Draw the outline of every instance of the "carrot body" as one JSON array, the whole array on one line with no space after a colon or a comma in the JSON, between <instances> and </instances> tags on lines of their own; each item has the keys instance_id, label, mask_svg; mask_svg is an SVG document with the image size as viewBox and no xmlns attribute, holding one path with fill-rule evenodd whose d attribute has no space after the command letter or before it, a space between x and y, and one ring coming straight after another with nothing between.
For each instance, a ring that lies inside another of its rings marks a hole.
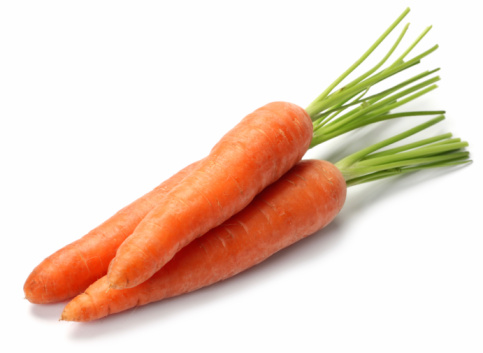
<instances>
[{"instance_id":1,"label":"carrot body","mask_svg":"<svg viewBox=\"0 0 483 353\"><path fill-rule=\"evenodd\" d=\"M88 234L59 250L41 262L28 277L24 285L24 292L27 299L32 303L43 304L57 302L69 299L81 293L92 283L107 273L108 265L114 256L120 244L133 232L135 228L151 209L164 198L167 193L193 170L199 162L195 162L180 171L154 189L121 210L99 226L92 230Z\"/></svg>"},{"instance_id":2,"label":"carrot body","mask_svg":"<svg viewBox=\"0 0 483 353\"><path fill-rule=\"evenodd\" d=\"M135 287L119 290L109 289L109 282L106 276L91 285L87 290L68 303L62 314L62 319L72 321L89 321L97 319L141 305L186 293L228 278L259 263L278 251L294 243L324 227L338 214L344 203L346 195L346 183L340 171L331 163L317 160L305 160L299 163L281 178L263 191L244 209L219 226L195 240L178 252L172 260L147 281Z\"/></svg>"},{"instance_id":3,"label":"carrot body","mask_svg":"<svg viewBox=\"0 0 483 353\"><path fill-rule=\"evenodd\" d=\"M115 257L109 267L108 276L111 287L119 289L133 287L147 280L174 256L178 251L200 235L204 234L247 206L264 188L278 179L298 162L308 149L312 137L313 129L311 120L305 110L294 104L283 102L274 102L263 106L247 116L221 139L196 169L171 191L165 199L142 220L131 236L127 238L119 248Z\"/></svg>"}]
</instances>

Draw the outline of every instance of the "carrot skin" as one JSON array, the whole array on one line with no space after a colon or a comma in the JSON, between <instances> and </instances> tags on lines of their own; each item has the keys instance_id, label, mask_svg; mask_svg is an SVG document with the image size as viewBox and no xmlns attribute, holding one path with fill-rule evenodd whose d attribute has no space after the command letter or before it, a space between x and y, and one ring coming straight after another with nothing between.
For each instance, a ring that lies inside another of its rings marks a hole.
<instances>
[{"instance_id":1,"label":"carrot skin","mask_svg":"<svg viewBox=\"0 0 483 353\"><path fill-rule=\"evenodd\" d=\"M109 264L121 243L133 232L135 228L151 209L164 198L167 193L193 170L199 162L195 162L180 171L143 196L133 202L119 211L110 218L81 238L67 245L54 253L41 262L29 275L24 285L24 291L26 299L33 303L40 304L54 303L69 299L81 293L92 283L106 274Z\"/></svg>"},{"instance_id":2,"label":"carrot skin","mask_svg":"<svg viewBox=\"0 0 483 353\"><path fill-rule=\"evenodd\" d=\"M127 238L119 248L109 267L108 276L111 287L117 289L133 287L148 279L164 265L182 248L199 236L217 226L249 204L258 193L278 179L298 162L306 152L312 139L313 129L311 120L305 110L293 104L285 102L272 102L249 114L217 143L208 155L187 178L169 193L168 197L142 220L131 236Z\"/></svg>"},{"instance_id":3,"label":"carrot skin","mask_svg":"<svg viewBox=\"0 0 483 353\"><path fill-rule=\"evenodd\" d=\"M109 289L109 282L106 276L93 283L87 290L68 303L63 312L61 319L69 321L91 321L135 307L196 290L233 276L261 262L280 250L323 228L334 219L343 206L346 196L346 185L343 176L335 166L328 162L316 160L305 160L300 162L281 178L263 191L244 209L219 226L193 241L177 253L174 258L149 279L136 287L119 290Z\"/></svg>"}]
</instances>

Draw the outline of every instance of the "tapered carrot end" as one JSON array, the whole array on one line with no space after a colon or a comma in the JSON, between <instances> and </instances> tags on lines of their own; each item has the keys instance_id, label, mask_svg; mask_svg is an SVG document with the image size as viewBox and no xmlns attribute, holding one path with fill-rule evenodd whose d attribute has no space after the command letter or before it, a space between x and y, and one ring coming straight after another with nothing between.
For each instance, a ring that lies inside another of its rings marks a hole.
<instances>
[{"instance_id":1,"label":"tapered carrot end","mask_svg":"<svg viewBox=\"0 0 483 353\"><path fill-rule=\"evenodd\" d=\"M67 304L62 313L59 321L74 321L78 322L89 321L89 317L90 317L89 313L92 311L91 308L93 305L92 301L87 294L80 294Z\"/></svg>"},{"instance_id":2,"label":"tapered carrot end","mask_svg":"<svg viewBox=\"0 0 483 353\"><path fill-rule=\"evenodd\" d=\"M107 290L120 290L128 288L129 281L124 279L125 278L116 278L113 275L114 279L111 279L111 276L108 276L109 280L109 285Z\"/></svg>"},{"instance_id":3,"label":"tapered carrot end","mask_svg":"<svg viewBox=\"0 0 483 353\"><path fill-rule=\"evenodd\" d=\"M30 302L35 304L37 303L34 296L31 291L29 286L26 288L24 285L24 298Z\"/></svg>"},{"instance_id":4,"label":"tapered carrot end","mask_svg":"<svg viewBox=\"0 0 483 353\"><path fill-rule=\"evenodd\" d=\"M142 283L151 277L157 270L156 260L147 256L144 252L140 251L138 247L132 246L125 241L125 242L118 250L116 257L111 262L108 270L107 279L109 284L108 287L112 289L120 290L134 287Z\"/></svg>"},{"instance_id":5,"label":"tapered carrot end","mask_svg":"<svg viewBox=\"0 0 483 353\"><path fill-rule=\"evenodd\" d=\"M38 276L36 272L32 272L32 273L27 279L25 283L23 288L25 297L29 302L36 304L42 304L47 303L44 298L44 294L47 288L41 281L41 276Z\"/></svg>"},{"instance_id":6,"label":"tapered carrot end","mask_svg":"<svg viewBox=\"0 0 483 353\"><path fill-rule=\"evenodd\" d=\"M24 284L23 288L25 299L34 304L47 304L61 301L73 296L67 291L65 291L63 286L58 284L58 282L54 280L55 278L51 273L47 267L45 271L40 270L36 268L29 276Z\"/></svg>"},{"instance_id":7,"label":"tapered carrot end","mask_svg":"<svg viewBox=\"0 0 483 353\"><path fill-rule=\"evenodd\" d=\"M85 322L95 320L110 314L110 297L106 295L107 279L104 277L94 283L83 293L77 296L66 305L60 317L60 321L64 321ZM97 301L93 301L93 297L97 297Z\"/></svg>"},{"instance_id":8,"label":"tapered carrot end","mask_svg":"<svg viewBox=\"0 0 483 353\"><path fill-rule=\"evenodd\" d=\"M133 276L133 280L130 279L130 275L131 275L133 271L129 271L128 270L129 274L124 273L123 271L119 271L115 270L116 271L109 272L107 276L109 284L107 289L117 290L121 290L125 289L132 288L139 285L150 278L151 272L148 277L147 275L141 276Z\"/></svg>"},{"instance_id":9,"label":"tapered carrot end","mask_svg":"<svg viewBox=\"0 0 483 353\"><path fill-rule=\"evenodd\" d=\"M115 261L113 260L110 267L107 275L108 285L108 290L113 289L118 290L128 288L129 284L128 274L122 271L118 270L118 268L114 263Z\"/></svg>"}]
</instances>

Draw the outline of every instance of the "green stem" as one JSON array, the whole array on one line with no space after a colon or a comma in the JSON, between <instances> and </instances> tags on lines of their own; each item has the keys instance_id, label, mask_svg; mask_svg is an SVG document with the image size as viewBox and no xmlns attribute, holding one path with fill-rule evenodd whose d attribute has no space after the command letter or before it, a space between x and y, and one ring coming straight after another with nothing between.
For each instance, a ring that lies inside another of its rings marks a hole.
<instances>
[{"instance_id":1,"label":"green stem","mask_svg":"<svg viewBox=\"0 0 483 353\"><path fill-rule=\"evenodd\" d=\"M389 58L394 52L402 40L408 29L409 25L410 24L406 24L399 36L391 48L378 64L376 64L373 68L357 78L350 83L344 86L344 88L348 88L354 86L368 77L378 70Z\"/></svg>"},{"instance_id":2,"label":"green stem","mask_svg":"<svg viewBox=\"0 0 483 353\"><path fill-rule=\"evenodd\" d=\"M410 96L398 101L393 99L399 98L400 94L394 97L389 98L371 107L365 107L360 110L354 111L349 117L344 117L345 121L338 121L331 125L317 129L314 132L310 147L311 148L330 139L362 126L364 126L378 121L387 120L387 115L391 110L401 106L433 90L438 86L433 85L415 93ZM403 93L406 94L412 92L412 90ZM392 118L398 117L397 115L393 115ZM405 116L404 113L398 116Z\"/></svg>"},{"instance_id":3,"label":"green stem","mask_svg":"<svg viewBox=\"0 0 483 353\"><path fill-rule=\"evenodd\" d=\"M306 109L307 113L314 119L318 114L335 105L336 105L343 100L356 95L360 92L364 91L388 78L413 66L419 64L421 59L435 51L439 47L436 45L414 58L398 65L391 66L348 89L344 87L335 93L321 100L316 100L309 105Z\"/></svg>"},{"instance_id":4,"label":"green stem","mask_svg":"<svg viewBox=\"0 0 483 353\"><path fill-rule=\"evenodd\" d=\"M385 178L404 174L426 169L434 168L447 167L465 164L472 162L466 158L468 157L466 156L461 159L455 159L447 161L430 163L418 166L402 168L396 168L389 170L385 170L378 172L346 180L346 185L348 187L378 180Z\"/></svg>"},{"instance_id":5,"label":"green stem","mask_svg":"<svg viewBox=\"0 0 483 353\"><path fill-rule=\"evenodd\" d=\"M358 118L371 112L378 113L389 111L421 96L436 88L436 86L431 86L425 89L422 89L441 79L439 77L435 77L409 88L401 92L392 95L376 103L371 104L369 103L361 108L356 114L347 114L338 119L338 121L332 122L324 127L324 131L328 133L338 129L343 125ZM400 101L396 100L407 95L419 91L421 91Z\"/></svg>"},{"instance_id":6,"label":"green stem","mask_svg":"<svg viewBox=\"0 0 483 353\"><path fill-rule=\"evenodd\" d=\"M353 165L371 153L372 153L397 142L415 134L431 126L436 124L441 121L444 120L444 116L439 116L419 125L401 133L379 142L371 146L365 148L357 152L352 154L337 162L337 166L341 169L346 169Z\"/></svg>"},{"instance_id":7,"label":"green stem","mask_svg":"<svg viewBox=\"0 0 483 353\"><path fill-rule=\"evenodd\" d=\"M425 156L429 156L439 154L466 147L469 145L465 142L454 142L456 143L443 144L432 146L420 147L411 151L395 153L385 156L381 156L374 158L362 160L357 163L359 167L375 166L380 165L387 163L397 162L421 157Z\"/></svg>"},{"instance_id":8,"label":"green stem","mask_svg":"<svg viewBox=\"0 0 483 353\"><path fill-rule=\"evenodd\" d=\"M440 80L439 76L430 77L440 69L422 72L383 90L367 95L378 84L394 76L419 64L421 60L436 50L438 45L433 46L412 58L405 60L432 27L427 27L389 66L382 68L394 53L401 43L408 30L408 24L404 27L385 55L371 68L344 85L338 87L351 73L363 63L398 25L408 13L410 9L406 9L358 60L345 71L316 98L306 109L313 122L313 136L310 148L355 129L378 122L402 117L432 115L438 116L413 128L354 153L336 163L344 176L349 186L423 169L467 163L469 154L461 151L469 144L458 139L452 139L450 134L443 134L389 149L384 149L388 146L430 127L444 119L444 111L438 110L434 111L392 112L396 109L428 93L437 88L436 82Z\"/></svg>"},{"instance_id":9,"label":"green stem","mask_svg":"<svg viewBox=\"0 0 483 353\"><path fill-rule=\"evenodd\" d=\"M390 114L382 114L370 116L362 120L357 120L353 123L347 124L345 126L334 133L324 133L320 135L314 135L314 146L321 142L329 140L338 136L357 129L362 127L368 125L375 123L402 117L417 116L436 115L440 115L445 113L445 111L416 111L414 112L405 112Z\"/></svg>"},{"instance_id":10,"label":"green stem","mask_svg":"<svg viewBox=\"0 0 483 353\"><path fill-rule=\"evenodd\" d=\"M405 52L396 60L394 64L398 63L399 62L403 62L404 59L414 48L423 38L427 33L431 30L432 26L430 26L426 28L420 35Z\"/></svg>"},{"instance_id":11,"label":"green stem","mask_svg":"<svg viewBox=\"0 0 483 353\"><path fill-rule=\"evenodd\" d=\"M388 156L415 148L425 145L430 144L434 142L439 141L446 139L449 139L452 135L450 132L445 134L439 135L434 137L422 140L402 146L390 149L376 153L373 153L367 156L362 159L363 160L373 159L377 157ZM453 139L452 142L459 142L461 139Z\"/></svg>"},{"instance_id":12,"label":"green stem","mask_svg":"<svg viewBox=\"0 0 483 353\"><path fill-rule=\"evenodd\" d=\"M405 60L432 27L427 27L388 67L382 67L396 51L408 31L409 24L405 25L389 49L375 65L351 81L342 85L343 81L359 67L379 46L400 23L409 12L408 7L384 32L369 48L366 52L347 69L314 100L307 106L306 110L313 122L313 138L311 142L311 148L321 143L360 127L382 121L398 117L391 111L437 88L435 82L440 81L439 77L428 77L440 69L425 71L385 89L366 97L367 93L380 83L420 63L422 59L436 50L438 46L434 46L413 57ZM399 116L410 116L407 114L403 114Z\"/></svg>"},{"instance_id":13,"label":"green stem","mask_svg":"<svg viewBox=\"0 0 483 353\"><path fill-rule=\"evenodd\" d=\"M363 62L367 59L367 58L381 43L405 17L409 13L410 9L406 8L405 10L389 27L376 41L357 61L353 64L341 75L318 96L314 102L322 100L328 96L330 92L334 89L351 73ZM310 108L307 109L310 110Z\"/></svg>"},{"instance_id":14,"label":"green stem","mask_svg":"<svg viewBox=\"0 0 483 353\"><path fill-rule=\"evenodd\" d=\"M356 129L360 127L379 122L392 119L403 117L415 116L436 115L440 115L446 112L441 110L439 111L422 111L408 112L404 112L389 114L374 114L369 116L361 121L357 121L350 125L345 128L351 129L349 131Z\"/></svg>"},{"instance_id":15,"label":"green stem","mask_svg":"<svg viewBox=\"0 0 483 353\"><path fill-rule=\"evenodd\" d=\"M378 101L392 93L396 92L404 87L440 70L436 69L431 71L427 71L417 75L391 88L365 98L366 99L362 100L363 95L367 92L367 90L362 93L358 98L351 102L331 109L316 116L323 116L331 114L333 112L337 112L339 113L347 108L358 104L360 105L360 109L367 105L373 104ZM331 120L335 117L330 118L320 122L318 118L314 123L314 128L318 129L327 124ZM342 120L341 116L338 120ZM350 111L354 113L354 110ZM436 80L432 82L436 82Z\"/></svg>"},{"instance_id":16,"label":"green stem","mask_svg":"<svg viewBox=\"0 0 483 353\"><path fill-rule=\"evenodd\" d=\"M343 174L348 186L364 183L400 174L429 168L451 166L470 162L468 152L463 150L469 144L459 139L451 139L452 134L448 133L424 139L380 152L379 150L426 129L443 120L444 116L440 116L424 123L354 153L342 159L335 164Z\"/></svg>"},{"instance_id":17,"label":"green stem","mask_svg":"<svg viewBox=\"0 0 483 353\"><path fill-rule=\"evenodd\" d=\"M381 172L404 167L416 168L418 165L419 169L423 169L424 165L428 164L437 163L444 163L450 161L466 159L468 158L469 154L468 152L456 152L452 153L441 155L426 157L416 158L408 160L397 161L380 165L368 167L363 167L355 166L342 172L346 180L350 180L354 178L357 178L377 172Z\"/></svg>"}]
</instances>

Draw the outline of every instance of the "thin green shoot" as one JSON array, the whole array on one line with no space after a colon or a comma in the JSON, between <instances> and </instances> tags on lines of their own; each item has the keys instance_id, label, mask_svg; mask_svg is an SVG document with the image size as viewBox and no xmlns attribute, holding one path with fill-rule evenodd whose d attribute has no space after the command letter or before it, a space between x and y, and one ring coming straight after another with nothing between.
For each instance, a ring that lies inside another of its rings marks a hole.
<instances>
[{"instance_id":1,"label":"thin green shoot","mask_svg":"<svg viewBox=\"0 0 483 353\"><path fill-rule=\"evenodd\" d=\"M434 143L438 141L445 140L443 143L447 141L456 142L460 142L460 139L455 139L447 140L452 137L452 133L443 134L429 138L397 147L390 149L385 150L377 153L373 153L363 158L362 160L372 159L377 157L388 156L401 152L405 151L419 147L430 144L435 145Z\"/></svg>"},{"instance_id":2,"label":"thin green shoot","mask_svg":"<svg viewBox=\"0 0 483 353\"><path fill-rule=\"evenodd\" d=\"M430 86L441 79L438 77L434 77L404 90L389 96L379 101L366 102L368 103L362 106L358 112L354 114L349 113L344 115L337 120L325 125L324 130L326 132L331 132L341 127L342 125L354 120L361 116L370 112L387 112L421 96L437 87L435 86ZM413 93L419 91L420 89L420 92L399 101L396 100ZM431 87L423 89L428 86Z\"/></svg>"},{"instance_id":3,"label":"thin green shoot","mask_svg":"<svg viewBox=\"0 0 483 353\"><path fill-rule=\"evenodd\" d=\"M403 132L370 146L348 156L337 162L337 166L341 169L346 169L353 165L368 155L381 149L404 139L430 127L442 121L445 117L442 115L437 117L423 123Z\"/></svg>"},{"instance_id":4,"label":"thin green shoot","mask_svg":"<svg viewBox=\"0 0 483 353\"><path fill-rule=\"evenodd\" d=\"M424 123L358 151L342 159L335 164L343 174L348 186L355 185L388 177L424 169L457 165L471 162L468 151L463 150L468 146L467 142L457 138L452 138L452 133L446 133L382 151L380 150L426 129L442 121L445 116L439 116Z\"/></svg>"},{"instance_id":5,"label":"thin green shoot","mask_svg":"<svg viewBox=\"0 0 483 353\"><path fill-rule=\"evenodd\" d=\"M427 27L414 41L385 68L383 67L393 55L407 33L410 24L405 25L389 49L375 65L348 83L341 85L379 46L402 21L409 12L408 7L384 32L355 63L345 71L314 100L306 109L313 122L313 137L310 148L328 140L363 126L386 120L411 116L408 112L404 113L392 112L396 109L428 93L437 88L436 82L440 80L440 76L431 76L440 69L427 70L395 84L388 88L368 94L378 84L398 74L419 64L421 60L436 50L439 45L435 45L412 58L406 59L409 55L430 30L431 26Z\"/></svg>"},{"instance_id":6,"label":"thin green shoot","mask_svg":"<svg viewBox=\"0 0 483 353\"><path fill-rule=\"evenodd\" d=\"M390 111L418 98L427 93L433 90L438 86L434 85L431 85L401 100L396 100L402 93L399 94L394 97L387 98L383 101L367 107L363 107L355 111L349 116L343 116L344 122L338 121L335 126L333 125L329 125L318 129L314 132L310 147L311 148L334 137L335 137L361 126L387 119L399 117L402 115L387 115ZM406 94L411 92L414 90L409 90L403 93ZM369 119L369 121L365 121L365 117ZM377 116L381 117L380 119L376 118Z\"/></svg>"},{"instance_id":7,"label":"thin green shoot","mask_svg":"<svg viewBox=\"0 0 483 353\"><path fill-rule=\"evenodd\" d=\"M406 8L404 11L389 27L376 41L363 55L353 64L341 75L318 96L314 101L319 101L325 98L350 74L363 62L369 57L369 56L382 42L393 30L404 18L409 13L410 9Z\"/></svg>"},{"instance_id":8,"label":"thin green shoot","mask_svg":"<svg viewBox=\"0 0 483 353\"><path fill-rule=\"evenodd\" d=\"M348 103L331 109L325 112L319 114L318 117L323 117L333 113L334 112L340 113L343 110L355 105L359 105L359 109L363 108L363 107L374 103L404 87L440 70L438 68L433 70L424 72L414 76L411 78L391 88L370 96L363 99L364 95L368 92L368 89L362 92L362 94L352 101ZM338 114L333 114L330 118L322 119L318 119L313 122L314 127L314 131L318 130L329 123ZM339 118L338 121L342 120L344 118ZM432 82L436 82L439 78L435 80Z\"/></svg>"},{"instance_id":9,"label":"thin green shoot","mask_svg":"<svg viewBox=\"0 0 483 353\"><path fill-rule=\"evenodd\" d=\"M472 162L468 158L467 152L464 156L450 160L445 161L441 162L435 162L411 167L401 168L395 168L381 171L357 177L351 179L346 181L347 187L353 186L382 179L389 177L410 173L426 169L448 167L466 164Z\"/></svg>"},{"instance_id":10,"label":"thin green shoot","mask_svg":"<svg viewBox=\"0 0 483 353\"><path fill-rule=\"evenodd\" d=\"M420 147L416 149L410 151L402 152L391 155L381 156L374 158L362 160L358 162L358 167L364 167L377 166L397 162L397 163L413 159L441 154L445 152L449 152L469 146L467 142L456 142L454 143L441 144L436 146L430 146Z\"/></svg>"}]
</instances>

